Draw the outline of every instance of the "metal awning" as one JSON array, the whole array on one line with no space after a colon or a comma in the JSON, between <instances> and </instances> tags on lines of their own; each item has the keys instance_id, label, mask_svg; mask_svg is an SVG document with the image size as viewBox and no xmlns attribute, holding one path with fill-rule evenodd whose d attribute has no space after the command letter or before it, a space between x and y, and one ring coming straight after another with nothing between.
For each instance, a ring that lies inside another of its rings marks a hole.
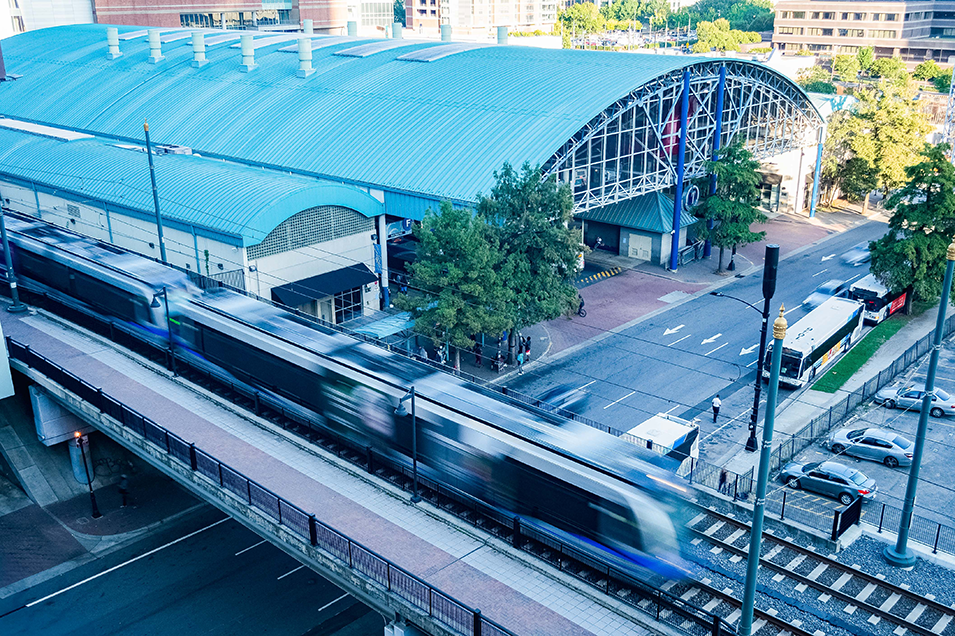
<instances>
[{"instance_id":1,"label":"metal awning","mask_svg":"<svg viewBox=\"0 0 955 636\"><path fill-rule=\"evenodd\" d=\"M312 301L328 297L340 292L352 289L377 280L376 275L371 272L366 265L360 263L330 272L280 286L271 288L272 300L290 307L297 307L308 303Z\"/></svg>"},{"instance_id":2,"label":"metal awning","mask_svg":"<svg viewBox=\"0 0 955 636\"><path fill-rule=\"evenodd\" d=\"M357 332L366 334L381 339L412 329L416 323L409 312L402 312L363 326L354 330Z\"/></svg>"}]
</instances>

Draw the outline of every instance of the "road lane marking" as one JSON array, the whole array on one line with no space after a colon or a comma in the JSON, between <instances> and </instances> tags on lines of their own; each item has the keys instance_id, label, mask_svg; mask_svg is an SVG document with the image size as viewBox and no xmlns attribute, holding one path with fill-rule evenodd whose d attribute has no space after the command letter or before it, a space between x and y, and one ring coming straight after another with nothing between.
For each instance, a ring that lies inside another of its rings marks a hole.
<instances>
[{"instance_id":1,"label":"road lane marking","mask_svg":"<svg viewBox=\"0 0 955 636\"><path fill-rule=\"evenodd\" d=\"M742 416L752 412L752 409L747 409L742 412L731 419L724 424L719 427L706 435L700 438L700 441L702 441L738 420Z\"/></svg>"},{"instance_id":2,"label":"road lane marking","mask_svg":"<svg viewBox=\"0 0 955 636\"><path fill-rule=\"evenodd\" d=\"M828 268L826 268L815 274L811 277L816 277L828 271Z\"/></svg>"},{"instance_id":3,"label":"road lane marking","mask_svg":"<svg viewBox=\"0 0 955 636\"><path fill-rule=\"evenodd\" d=\"M637 391L631 391L630 393L609 404L602 408L605 410L610 407L633 395Z\"/></svg>"},{"instance_id":4,"label":"road lane marking","mask_svg":"<svg viewBox=\"0 0 955 636\"><path fill-rule=\"evenodd\" d=\"M759 347L759 343L758 343L746 348L741 348L740 355L739 353L740 356L747 355L752 353Z\"/></svg>"},{"instance_id":5,"label":"road lane marking","mask_svg":"<svg viewBox=\"0 0 955 636\"><path fill-rule=\"evenodd\" d=\"M256 547L265 543L266 543L266 540L263 540L259 542L240 551L236 553L235 552L235 556L238 556L246 552L251 550Z\"/></svg>"},{"instance_id":6,"label":"road lane marking","mask_svg":"<svg viewBox=\"0 0 955 636\"><path fill-rule=\"evenodd\" d=\"M127 561L110 568L48 595L25 605L25 607L31 607L46 601L91 581L165 549L190 538L223 523L231 520L231 517L227 517L219 521L154 549Z\"/></svg>"},{"instance_id":7,"label":"road lane marking","mask_svg":"<svg viewBox=\"0 0 955 636\"><path fill-rule=\"evenodd\" d=\"M318 612L321 612L329 607L334 604L349 596L348 593L344 594L338 598L330 602L318 609Z\"/></svg>"},{"instance_id":8,"label":"road lane marking","mask_svg":"<svg viewBox=\"0 0 955 636\"><path fill-rule=\"evenodd\" d=\"M799 304L798 304L794 306L794 307L787 311L783 314L784 316L798 309L803 305Z\"/></svg>"},{"instance_id":9,"label":"road lane marking","mask_svg":"<svg viewBox=\"0 0 955 636\"><path fill-rule=\"evenodd\" d=\"M729 344L728 342L719 346L705 354L703 355L707 356L711 354L728 345Z\"/></svg>"},{"instance_id":10,"label":"road lane marking","mask_svg":"<svg viewBox=\"0 0 955 636\"><path fill-rule=\"evenodd\" d=\"M682 338L667 345L668 347L676 344L690 337L691 334L688 334Z\"/></svg>"},{"instance_id":11,"label":"road lane marking","mask_svg":"<svg viewBox=\"0 0 955 636\"><path fill-rule=\"evenodd\" d=\"M710 344L714 342L723 335L722 333L718 333L712 337L705 339L701 341L701 345L704 344Z\"/></svg>"},{"instance_id":12,"label":"road lane marking","mask_svg":"<svg viewBox=\"0 0 955 636\"><path fill-rule=\"evenodd\" d=\"M678 326L673 328L669 328L665 329L665 336L670 335L677 332L685 326L686 325L682 324Z\"/></svg>"},{"instance_id":13,"label":"road lane marking","mask_svg":"<svg viewBox=\"0 0 955 636\"><path fill-rule=\"evenodd\" d=\"M758 358L757 360L753 360L752 362L747 365L746 364L747 368L748 368L757 363L758 362Z\"/></svg>"},{"instance_id":14,"label":"road lane marking","mask_svg":"<svg viewBox=\"0 0 955 636\"><path fill-rule=\"evenodd\" d=\"M278 577L277 576L277 580L281 580L286 577L306 567L304 566L306 565L300 565L300 566Z\"/></svg>"},{"instance_id":15,"label":"road lane marking","mask_svg":"<svg viewBox=\"0 0 955 636\"><path fill-rule=\"evenodd\" d=\"M672 412L672 411L676 409L681 405L676 405L664 413L667 414L668 414Z\"/></svg>"}]
</instances>

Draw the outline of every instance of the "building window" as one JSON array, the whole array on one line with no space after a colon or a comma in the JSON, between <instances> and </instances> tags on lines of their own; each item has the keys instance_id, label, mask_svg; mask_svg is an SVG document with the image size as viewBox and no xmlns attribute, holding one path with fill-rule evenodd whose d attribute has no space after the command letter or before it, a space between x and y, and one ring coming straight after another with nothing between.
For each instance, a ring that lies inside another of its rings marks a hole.
<instances>
[{"instance_id":1,"label":"building window","mask_svg":"<svg viewBox=\"0 0 955 636\"><path fill-rule=\"evenodd\" d=\"M885 16L885 21L897 21L898 14L884 14Z\"/></svg>"},{"instance_id":2,"label":"building window","mask_svg":"<svg viewBox=\"0 0 955 636\"><path fill-rule=\"evenodd\" d=\"M854 13L853 16L853 20L858 21L862 21L866 20L868 14L864 13Z\"/></svg>"},{"instance_id":3,"label":"building window","mask_svg":"<svg viewBox=\"0 0 955 636\"><path fill-rule=\"evenodd\" d=\"M803 11L795 11L793 12L792 13L792 18L795 19L805 19L805 12Z\"/></svg>"},{"instance_id":4,"label":"building window","mask_svg":"<svg viewBox=\"0 0 955 636\"><path fill-rule=\"evenodd\" d=\"M845 12L841 14L841 20L844 21L848 21L849 19L850 14Z\"/></svg>"},{"instance_id":5,"label":"building window","mask_svg":"<svg viewBox=\"0 0 955 636\"><path fill-rule=\"evenodd\" d=\"M832 20L835 16L835 12L811 12L811 19L818 20L820 19L825 20Z\"/></svg>"},{"instance_id":6,"label":"building window","mask_svg":"<svg viewBox=\"0 0 955 636\"><path fill-rule=\"evenodd\" d=\"M898 33L894 30L869 30L869 38L884 39L895 39Z\"/></svg>"},{"instance_id":7,"label":"building window","mask_svg":"<svg viewBox=\"0 0 955 636\"><path fill-rule=\"evenodd\" d=\"M831 45L809 44L808 47L810 51L821 52L827 52L831 51Z\"/></svg>"},{"instance_id":8,"label":"building window","mask_svg":"<svg viewBox=\"0 0 955 636\"><path fill-rule=\"evenodd\" d=\"M783 27L781 26L777 28L778 34L783 35L803 35L804 29L801 27Z\"/></svg>"},{"instance_id":9,"label":"building window","mask_svg":"<svg viewBox=\"0 0 955 636\"><path fill-rule=\"evenodd\" d=\"M822 36L823 34L823 29L819 28L808 28L807 31L807 35L812 36Z\"/></svg>"},{"instance_id":10,"label":"building window","mask_svg":"<svg viewBox=\"0 0 955 636\"><path fill-rule=\"evenodd\" d=\"M839 29L838 33L840 37L851 37L860 38L864 37L864 30L860 29Z\"/></svg>"},{"instance_id":11,"label":"building window","mask_svg":"<svg viewBox=\"0 0 955 636\"><path fill-rule=\"evenodd\" d=\"M362 290L360 286L343 292L337 293L334 296L335 324L340 324L358 317L362 316Z\"/></svg>"}]
</instances>

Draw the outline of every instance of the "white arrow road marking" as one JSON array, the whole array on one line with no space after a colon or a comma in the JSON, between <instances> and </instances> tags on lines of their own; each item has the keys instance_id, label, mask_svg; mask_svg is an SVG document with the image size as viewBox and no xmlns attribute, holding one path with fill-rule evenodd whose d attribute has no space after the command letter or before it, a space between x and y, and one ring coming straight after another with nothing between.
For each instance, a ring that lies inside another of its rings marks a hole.
<instances>
[{"instance_id":1,"label":"white arrow road marking","mask_svg":"<svg viewBox=\"0 0 955 636\"><path fill-rule=\"evenodd\" d=\"M825 262L835 257L835 254L830 254L830 255L822 257L821 260L821 262Z\"/></svg>"},{"instance_id":2,"label":"white arrow road marking","mask_svg":"<svg viewBox=\"0 0 955 636\"><path fill-rule=\"evenodd\" d=\"M680 339L669 344L666 346L672 346L690 337L691 334L687 334L687 335L681 338Z\"/></svg>"},{"instance_id":3,"label":"white arrow road marking","mask_svg":"<svg viewBox=\"0 0 955 636\"><path fill-rule=\"evenodd\" d=\"M706 339L701 342L701 344L709 344L715 342L718 338L722 336L722 333L719 333L714 336L710 338Z\"/></svg>"},{"instance_id":4,"label":"white arrow road marking","mask_svg":"<svg viewBox=\"0 0 955 636\"><path fill-rule=\"evenodd\" d=\"M685 326L685 325L682 324L678 326L673 328L667 328L665 331L665 336L670 335L677 332Z\"/></svg>"},{"instance_id":5,"label":"white arrow road marking","mask_svg":"<svg viewBox=\"0 0 955 636\"><path fill-rule=\"evenodd\" d=\"M759 346L758 343L746 348L741 348L740 355L739 353L740 356L750 354Z\"/></svg>"},{"instance_id":6,"label":"white arrow road marking","mask_svg":"<svg viewBox=\"0 0 955 636\"><path fill-rule=\"evenodd\" d=\"M605 410L610 407L635 394L635 391L631 391L631 392L615 401L609 404L602 408Z\"/></svg>"},{"instance_id":7,"label":"white arrow road marking","mask_svg":"<svg viewBox=\"0 0 955 636\"><path fill-rule=\"evenodd\" d=\"M711 354L728 345L730 343L723 343L723 344L703 355L707 356Z\"/></svg>"}]
</instances>

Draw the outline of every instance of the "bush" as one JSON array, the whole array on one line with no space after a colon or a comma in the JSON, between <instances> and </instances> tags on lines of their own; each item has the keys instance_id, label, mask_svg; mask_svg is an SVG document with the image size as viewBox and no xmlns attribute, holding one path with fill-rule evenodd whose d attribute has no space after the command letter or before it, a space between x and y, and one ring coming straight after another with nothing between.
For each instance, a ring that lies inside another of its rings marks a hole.
<instances>
[{"instance_id":1,"label":"bush","mask_svg":"<svg viewBox=\"0 0 955 636\"><path fill-rule=\"evenodd\" d=\"M951 89L952 76L951 72L946 72L945 74L937 76L932 80L935 87L940 93L949 93Z\"/></svg>"},{"instance_id":2,"label":"bush","mask_svg":"<svg viewBox=\"0 0 955 636\"><path fill-rule=\"evenodd\" d=\"M813 54L812 52L807 49L801 49L796 52L797 57L798 56L812 56Z\"/></svg>"},{"instance_id":3,"label":"bush","mask_svg":"<svg viewBox=\"0 0 955 636\"><path fill-rule=\"evenodd\" d=\"M814 81L803 85L803 89L808 92L827 94L836 94L836 88L832 83L825 81Z\"/></svg>"},{"instance_id":4,"label":"bush","mask_svg":"<svg viewBox=\"0 0 955 636\"><path fill-rule=\"evenodd\" d=\"M774 50L770 47L757 47L749 50L749 53L753 53L757 54L768 53Z\"/></svg>"},{"instance_id":5,"label":"bush","mask_svg":"<svg viewBox=\"0 0 955 636\"><path fill-rule=\"evenodd\" d=\"M913 73L913 77L918 80L932 80L944 73L943 69L933 60L928 60L919 64Z\"/></svg>"}]
</instances>

